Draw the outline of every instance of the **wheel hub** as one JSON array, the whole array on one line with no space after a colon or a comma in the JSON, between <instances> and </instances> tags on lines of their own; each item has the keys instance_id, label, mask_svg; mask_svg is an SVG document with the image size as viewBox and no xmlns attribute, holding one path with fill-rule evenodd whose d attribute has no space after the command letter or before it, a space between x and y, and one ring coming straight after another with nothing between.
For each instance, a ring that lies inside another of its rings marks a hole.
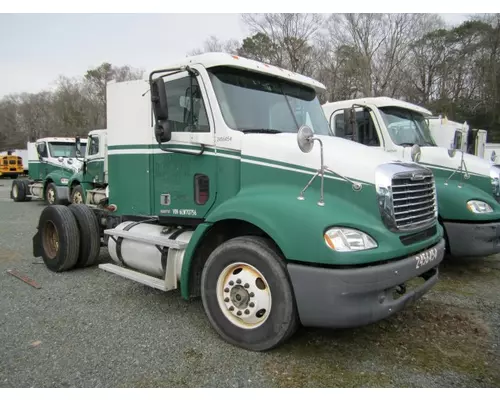
<instances>
[{"instance_id":1,"label":"wheel hub","mask_svg":"<svg viewBox=\"0 0 500 400\"><path fill-rule=\"evenodd\" d=\"M54 201L55 195L53 190L51 189L50 188L47 192L47 198L49 203L52 204Z\"/></svg>"},{"instance_id":2,"label":"wheel hub","mask_svg":"<svg viewBox=\"0 0 500 400\"><path fill-rule=\"evenodd\" d=\"M80 192L75 192L73 196L73 199L74 203L78 204L82 203L82 196Z\"/></svg>"},{"instance_id":3,"label":"wheel hub","mask_svg":"<svg viewBox=\"0 0 500 400\"><path fill-rule=\"evenodd\" d=\"M263 324L267 319L271 310L271 291L262 273L256 268L248 264L242 263L236 263L228 266L224 269L219 277L217 285L217 295L220 307L225 316L234 324L245 329L253 329Z\"/></svg>"}]
</instances>

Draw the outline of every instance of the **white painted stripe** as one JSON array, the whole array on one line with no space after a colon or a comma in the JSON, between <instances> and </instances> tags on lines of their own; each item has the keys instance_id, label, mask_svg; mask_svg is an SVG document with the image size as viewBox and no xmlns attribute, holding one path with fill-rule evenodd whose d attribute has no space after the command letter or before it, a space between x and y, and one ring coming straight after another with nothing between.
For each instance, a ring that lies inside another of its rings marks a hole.
<instances>
[{"instance_id":1,"label":"white painted stripe","mask_svg":"<svg viewBox=\"0 0 500 400\"><path fill-rule=\"evenodd\" d=\"M451 173L455 171L458 173L461 172L457 169L450 168L446 167L443 167L437 166L433 164L420 164L422 165L429 168L433 168L449 172ZM486 175L476 173L468 171L469 175L473 175L479 177L486 177ZM465 169L461 170L465 173Z\"/></svg>"},{"instance_id":2,"label":"white painted stripe","mask_svg":"<svg viewBox=\"0 0 500 400\"><path fill-rule=\"evenodd\" d=\"M316 171L306 171L289 167L272 164L267 163L254 160L242 159L242 162L245 163L254 164L273 168L291 171L301 173L308 175L314 175ZM346 181L345 179L338 177L325 174L325 178L337 180L342 181Z\"/></svg>"},{"instance_id":3,"label":"white painted stripe","mask_svg":"<svg viewBox=\"0 0 500 400\"><path fill-rule=\"evenodd\" d=\"M133 154L162 154L169 153L168 151L164 151L160 149L114 149L108 151L108 155ZM217 153L211 152L205 152L203 155L217 156L225 158L238 159L242 158L238 155L232 155L223 153L215 152ZM195 154L199 153L199 150L195 150L180 148L169 148L173 150L178 150L190 153Z\"/></svg>"},{"instance_id":4,"label":"white painted stripe","mask_svg":"<svg viewBox=\"0 0 500 400\"><path fill-rule=\"evenodd\" d=\"M311 176L315 174L315 171L306 171L298 169L292 167L282 166L270 163L254 160L245 159L238 155L232 155L221 153L206 152L205 155L216 156L224 158L235 159L240 160L245 163L253 164L273 168L296 172ZM121 150L117 149L118 150L109 150L109 154L115 155L124 154L161 154L165 152L160 149L125 149ZM342 181L347 181L340 177L329 175L325 173L325 178L337 180ZM200 151L196 150L193 151L185 149L177 148L171 148L174 150L179 150L186 151L190 153L195 154ZM362 183L355 180L353 182Z\"/></svg>"}]
</instances>

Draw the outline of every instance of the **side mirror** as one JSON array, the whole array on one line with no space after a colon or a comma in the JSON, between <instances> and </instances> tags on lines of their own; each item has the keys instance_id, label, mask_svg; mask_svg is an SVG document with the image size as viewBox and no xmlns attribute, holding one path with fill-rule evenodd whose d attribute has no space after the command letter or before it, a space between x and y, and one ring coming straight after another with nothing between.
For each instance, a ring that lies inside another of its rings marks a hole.
<instances>
[{"instance_id":1,"label":"side mirror","mask_svg":"<svg viewBox=\"0 0 500 400\"><path fill-rule=\"evenodd\" d=\"M77 136L75 139L75 145L76 149L75 154L76 152L76 157L81 157L81 144L80 137Z\"/></svg>"},{"instance_id":2,"label":"side mirror","mask_svg":"<svg viewBox=\"0 0 500 400\"><path fill-rule=\"evenodd\" d=\"M45 144L43 142L36 145L38 146L36 146L38 157L40 161L43 161L43 157L42 155L44 152L45 148Z\"/></svg>"},{"instance_id":3,"label":"side mirror","mask_svg":"<svg viewBox=\"0 0 500 400\"><path fill-rule=\"evenodd\" d=\"M156 139L159 144L170 141L171 139L171 130L169 121L165 120L166 121L158 121L155 125L154 130Z\"/></svg>"},{"instance_id":4,"label":"side mirror","mask_svg":"<svg viewBox=\"0 0 500 400\"><path fill-rule=\"evenodd\" d=\"M170 125L168 121L168 107L166 90L163 78L160 77L150 82L150 89L152 106L156 122L155 125L155 136L158 143L168 142L171 138L171 132Z\"/></svg>"},{"instance_id":5,"label":"side mirror","mask_svg":"<svg viewBox=\"0 0 500 400\"><path fill-rule=\"evenodd\" d=\"M305 125L301 126L297 134L297 140L298 146L301 151L305 153L309 153L313 148L314 144L314 135L312 130L309 126Z\"/></svg>"},{"instance_id":6,"label":"side mirror","mask_svg":"<svg viewBox=\"0 0 500 400\"><path fill-rule=\"evenodd\" d=\"M355 107L349 107L351 108L344 109L344 128L345 136L352 136L353 139L355 139L355 133L356 135L358 129L357 128L356 112L354 108Z\"/></svg>"}]
</instances>

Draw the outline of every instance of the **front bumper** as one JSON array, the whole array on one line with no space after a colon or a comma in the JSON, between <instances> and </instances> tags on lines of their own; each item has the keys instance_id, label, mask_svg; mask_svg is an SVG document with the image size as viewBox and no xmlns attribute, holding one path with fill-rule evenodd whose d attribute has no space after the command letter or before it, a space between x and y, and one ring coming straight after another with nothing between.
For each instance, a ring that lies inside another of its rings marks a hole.
<instances>
[{"instance_id":1,"label":"front bumper","mask_svg":"<svg viewBox=\"0 0 500 400\"><path fill-rule=\"evenodd\" d=\"M450 253L454 256L488 256L500 252L500 222L486 223L471 223L443 222L449 242Z\"/></svg>"},{"instance_id":2,"label":"front bumper","mask_svg":"<svg viewBox=\"0 0 500 400\"><path fill-rule=\"evenodd\" d=\"M357 268L341 269L320 268L295 264L288 264L288 269L291 279L301 323L305 326L336 328L344 328L360 326L372 323L388 317L402 309L409 303L422 297L438 280L438 266L444 257L445 249L445 242L442 238L439 243L425 250L410 257L380 265ZM397 299L392 298L396 288L407 281L418 276L424 277L425 282L415 289L403 294ZM422 263L426 258L428 263Z\"/></svg>"}]
</instances>

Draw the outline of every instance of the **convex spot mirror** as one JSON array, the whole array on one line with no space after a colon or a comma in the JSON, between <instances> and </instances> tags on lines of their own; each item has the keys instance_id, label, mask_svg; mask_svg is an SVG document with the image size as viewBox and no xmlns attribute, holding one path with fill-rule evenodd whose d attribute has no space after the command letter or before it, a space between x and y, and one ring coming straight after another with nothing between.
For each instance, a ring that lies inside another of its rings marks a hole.
<instances>
[{"instance_id":1,"label":"convex spot mirror","mask_svg":"<svg viewBox=\"0 0 500 400\"><path fill-rule=\"evenodd\" d=\"M314 134L312 130L309 126L305 125L304 125L299 128L297 135L297 140L298 146L301 151L305 153L309 153L313 148L314 144Z\"/></svg>"},{"instance_id":2,"label":"convex spot mirror","mask_svg":"<svg viewBox=\"0 0 500 400\"><path fill-rule=\"evenodd\" d=\"M418 144L414 144L411 149L411 158L413 162L419 162L421 157L421 149L419 145Z\"/></svg>"}]
</instances>

